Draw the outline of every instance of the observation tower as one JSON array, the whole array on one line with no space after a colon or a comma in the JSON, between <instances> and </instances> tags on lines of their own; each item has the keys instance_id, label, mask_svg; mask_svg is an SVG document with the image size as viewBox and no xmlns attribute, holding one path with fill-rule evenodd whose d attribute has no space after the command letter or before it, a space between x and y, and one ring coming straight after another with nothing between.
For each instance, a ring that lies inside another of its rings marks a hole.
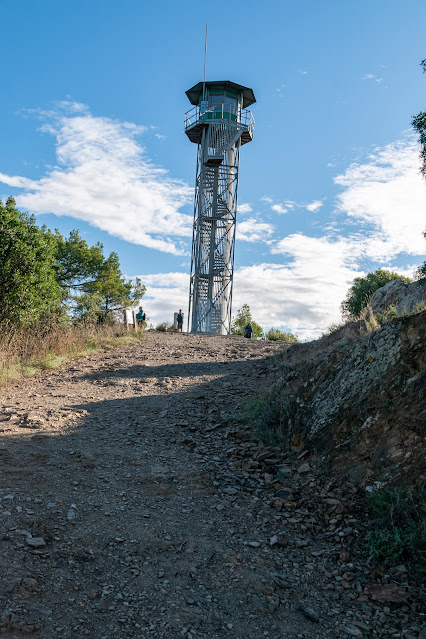
<instances>
[{"instance_id":1,"label":"observation tower","mask_svg":"<svg viewBox=\"0 0 426 639\"><path fill-rule=\"evenodd\" d=\"M188 323L188 331L199 333L229 334L230 330L237 203L240 147L253 140L254 120L247 108L255 102L253 90L229 81L200 82L185 92L193 108L185 114L185 132L190 141L198 145L196 177Z\"/></svg>"}]
</instances>

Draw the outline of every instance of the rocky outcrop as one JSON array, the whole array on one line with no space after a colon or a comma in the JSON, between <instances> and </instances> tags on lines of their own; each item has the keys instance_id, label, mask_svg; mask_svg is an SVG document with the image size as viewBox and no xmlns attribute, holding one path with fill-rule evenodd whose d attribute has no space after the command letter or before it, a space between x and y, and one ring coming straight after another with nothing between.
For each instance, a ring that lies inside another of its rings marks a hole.
<instances>
[{"instance_id":1,"label":"rocky outcrop","mask_svg":"<svg viewBox=\"0 0 426 639\"><path fill-rule=\"evenodd\" d=\"M409 283L402 280L393 280L373 293L370 302L372 310L375 315L379 315L387 312L390 307L395 307L397 316L410 314L426 307L426 280Z\"/></svg>"},{"instance_id":2,"label":"rocky outcrop","mask_svg":"<svg viewBox=\"0 0 426 639\"><path fill-rule=\"evenodd\" d=\"M287 423L288 445L294 449L308 449L332 465L346 472L353 481L391 480L408 476L416 483L423 481L425 474L426 394L426 310L413 315L401 317L389 322L373 333L363 334L355 322L345 330L341 329L339 341L333 335L312 343L290 348L282 357L281 373L272 393L280 405L282 420Z\"/></svg>"}]
</instances>

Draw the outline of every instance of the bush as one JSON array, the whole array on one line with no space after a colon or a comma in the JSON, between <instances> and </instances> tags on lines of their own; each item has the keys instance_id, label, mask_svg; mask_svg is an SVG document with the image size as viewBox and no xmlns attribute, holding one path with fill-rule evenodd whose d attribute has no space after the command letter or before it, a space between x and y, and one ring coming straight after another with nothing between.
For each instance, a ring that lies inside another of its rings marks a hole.
<instances>
[{"instance_id":1,"label":"bush","mask_svg":"<svg viewBox=\"0 0 426 639\"><path fill-rule=\"evenodd\" d=\"M393 561L404 559L410 559L415 561L418 574L424 578L426 574L426 491L422 489L413 489L408 487L400 486L393 488L384 488L373 492L366 498L366 505L370 514L372 527L366 536L367 547L372 558Z\"/></svg>"},{"instance_id":2,"label":"bush","mask_svg":"<svg viewBox=\"0 0 426 639\"><path fill-rule=\"evenodd\" d=\"M297 343L299 338L291 333L287 333L278 329L271 328L265 335L266 340L285 342L288 343Z\"/></svg>"},{"instance_id":3,"label":"bush","mask_svg":"<svg viewBox=\"0 0 426 639\"><path fill-rule=\"evenodd\" d=\"M173 325L169 322L162 322L155 327L155 330L159 332L165 332L169 331L172 327Z\"/></svg>"},{"instance_id":4,"label":"bush","mask_svg":"<svg viewBox=\"0 0 426 639\"><path fill-rule=\"evenodd\" d=\"M381 326L387 322L392 320L396 318L397 316L397 312L396 307L395 305L391 305L382 313L376 314L376 318L378 322Z\"/></svg>"}]
</instances>

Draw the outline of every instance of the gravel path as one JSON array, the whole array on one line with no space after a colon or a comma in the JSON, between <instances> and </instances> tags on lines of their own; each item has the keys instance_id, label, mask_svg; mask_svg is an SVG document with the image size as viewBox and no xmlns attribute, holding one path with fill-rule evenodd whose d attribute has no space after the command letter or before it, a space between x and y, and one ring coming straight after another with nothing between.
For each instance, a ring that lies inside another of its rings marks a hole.
<instances>
[{"instance_id":1,"label":"gravel path","mask_svg":"<svg viewBox=\"0 0 426 639\"><path fill-rule=\"evenodd\" d=\"M119 639L132 637L262 639L348 637L421 637L422 618L403 565L386 574L372 571L356 546L362 526L356 504L357 488L320 474L308 457L292 458L278 450L264 450L243 427L228 421L266 381L276 366L273 355L284 348L277 344L225 337L148 333L140 344L80 359L4 390L1 395L0 438L0 531L1 537L0 636L13 637Z\"/></svg>"}]
</instances>

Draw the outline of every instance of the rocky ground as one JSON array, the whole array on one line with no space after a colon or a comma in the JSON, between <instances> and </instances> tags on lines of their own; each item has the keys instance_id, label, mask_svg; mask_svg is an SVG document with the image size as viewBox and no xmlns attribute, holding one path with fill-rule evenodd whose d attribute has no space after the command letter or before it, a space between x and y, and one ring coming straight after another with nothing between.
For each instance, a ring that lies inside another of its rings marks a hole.
<instances>
[{"instance_id":1,"label":"rocky ground","mask_svg":"<svg viewBox=\"0 0 426 639\"><path fill-rule=\"evenodd\" d=\"M237 338L148 333L142 343L107 353L93 355L3 390L0 429L0 516L1 530L0 635L12 639L30 635L44 639L63 637L105 639L141 637L258 639L353 637L425 638L419 591L414 588L405 565L382 571L368 562L360 541L366 524L357 486L323 472L303 451L297 456L261 446L243 425L230 420L262 386L269 386L276 366L274 355L285 346Z\"/></svg>"}]
</instances>

